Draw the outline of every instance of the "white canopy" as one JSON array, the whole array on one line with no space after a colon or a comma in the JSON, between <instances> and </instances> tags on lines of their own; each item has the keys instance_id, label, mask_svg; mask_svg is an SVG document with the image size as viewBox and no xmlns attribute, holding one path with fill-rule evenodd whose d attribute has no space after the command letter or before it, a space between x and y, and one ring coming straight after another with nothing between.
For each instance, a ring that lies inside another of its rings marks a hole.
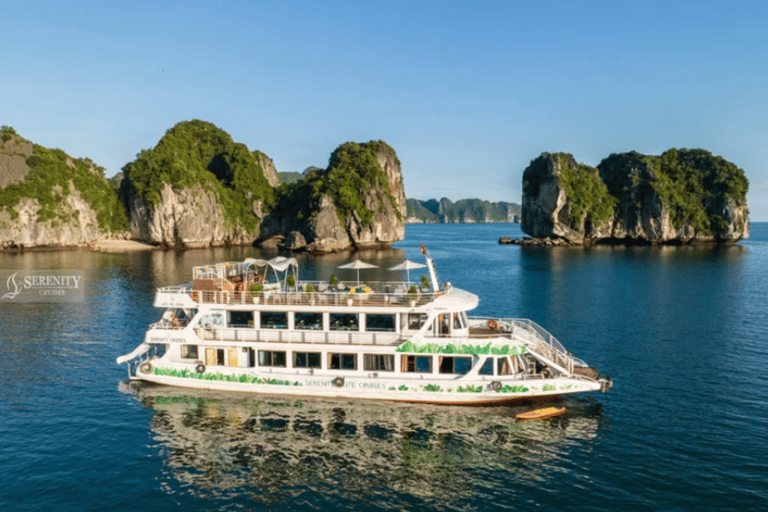
<instances>
[{"instance_id":1,"label":"white canopy","mask_svg":"<svg viewBox=\"0 0 768 512\"><path fill-rule=\"evenodd\" d=\"M266 266L269 264L267 260L251 258L246 258L243 262L246 268L251 265L253 265L259 267Z\"/></svg>"},{"instance_id":2,"label":"white canopy","mask_svg":"<svg viewBox=\"0 0 768 512\"><path fill-rule=\"evenodd\" d=\"M289 266L298 267L298 263L296 258L289 258L282 256L276 256L268 261L269 265L276 270L281 272L287 270Z\"/></svg>"},{"instance_id":3,"label":"white canopy","mask_svg":"<svg viewBox=\"0 0 768 512\"><path fill-rule=\"evenodd\" d=\"M357 283L359 287L360 282L359 273L360 269L378 268L379 266L368 263L362 261L357 259L350 263L343 265L338 266L337 268L344 269L355 269L357 272Z\"/></svg>"},{"instance_id":4,"label":"white canopy","mask_svg":"<svg viewBox=\"0 0 768 512\"><path fill-rule=\"evenodd\" d=\"M277 273L280 272L286 272L285 278L287 279L287 270L293 267L293 273L296 280L298 281L298 261L294 258L289 258L282 256L277 256L267 261L266 260L251 258L246 258L243 263L247 267L250 265L254 265L258 267L268 266L272 268L279 283L280 279Z\"/></svg>"},{"instance_id":5,"label":"white canopy","mask_svg":"<svg viewBox=\"0 0 768 512\"><path fill-rule=\"evenodd\" d=\"M409 271L410 269L425 268L426 265L414 262L410 260L406 259L401 263L394 266L388 268L388 270L393 271L397 271L406 270L407 274L407 279L410 283Z\"/></svg>"}]
</instances>

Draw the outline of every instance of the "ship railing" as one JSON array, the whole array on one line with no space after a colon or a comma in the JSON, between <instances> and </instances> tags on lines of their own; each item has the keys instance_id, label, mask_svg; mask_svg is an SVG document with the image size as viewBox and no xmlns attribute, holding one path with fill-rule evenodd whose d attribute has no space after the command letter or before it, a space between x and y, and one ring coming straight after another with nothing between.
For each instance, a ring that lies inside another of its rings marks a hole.
<instances>
[{"instance_id":1,"label":"ship railing","mask_svg":"<svg viewBox=\"0 0 768 512\"><path fill-rule=\"evenodd\" d=\"M397 333L383 332L332 331L312 330L278 330L223 328L215 329L195 328L195 332L199 338L207 341L246 342L304 343L311 343L363 345L384 345L388 346L399 345L409 338Z\"/></svg>"},{"instance_id":2,"label":"ship railing","mask_svg":"<svg viewBox=\"0 0 768 512\"><path fill-rule=\"evenodd\" d=\"M161 320L150 325L149 329L162 329L175 330L182 329L189 324L189 319L178 319L175 321Z\"/></svg>"},{"instance_id":3,"label":"ship railing","mask_svg":"<svg viewBox=\"0 0 768 512\"><path fill-rule=\"evenodd\" d=\"M547 331L534 322L528 319L477 317L470 317L470 332L475 331L477 337L486 337L490 334L521 341L533 352L569 375L573 373L574 365L586 365L572 356L558 340Z\"/></svg>"},{"instance_id":4,"label":"ship railing","mask_svg":"<svg viewBox=\"0 0 768 512\"><path fill-rule=\"evenodd\" d=\"M174 289L169 287L159 290L168 293L178 293L189 294L192 299L198 303L217 304L255 304L316 306L320 305L381 307L418 307L429 303L445 292L418 291L412 294L405 287L398 287L396 283L372 283L366 287L362 286L341 290L321 286L322 282L303 282L293 289L283 290L277 285L265 285L264 290L258 292L230 290L197 290L181 287ZM312 284L315 291L307 291L307 284Z\"/></svg>"}]
</instances>

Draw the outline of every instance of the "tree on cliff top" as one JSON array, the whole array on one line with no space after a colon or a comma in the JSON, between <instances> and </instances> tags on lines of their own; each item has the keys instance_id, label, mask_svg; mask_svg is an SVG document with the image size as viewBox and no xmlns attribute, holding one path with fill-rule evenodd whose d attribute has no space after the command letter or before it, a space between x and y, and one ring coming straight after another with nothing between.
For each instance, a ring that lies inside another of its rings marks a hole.
<instances>
[{"instance_id":1,"label":"tree on cliff top","mask_svg":"<svg viewBox=\"0 0 768 512\"><path fill-rule=\"evenodd\" d=\"M167 184L176 189L188 188L198 185L209 191L215 191L223 208L225 218L231 223L240 225L251 232L258 226L259 220L251 211L252 201L262 201L267 208L274 201L273 190L267 180L256 156L243 144L234 142L229 134L209 122L193 120L179 123L167 131L154 148L141 151L135 160L124 166L125 179L123 183L124 196L135 194L141 197L151 207L159 203L161 191Z\"/></svg>"}]
</instances>

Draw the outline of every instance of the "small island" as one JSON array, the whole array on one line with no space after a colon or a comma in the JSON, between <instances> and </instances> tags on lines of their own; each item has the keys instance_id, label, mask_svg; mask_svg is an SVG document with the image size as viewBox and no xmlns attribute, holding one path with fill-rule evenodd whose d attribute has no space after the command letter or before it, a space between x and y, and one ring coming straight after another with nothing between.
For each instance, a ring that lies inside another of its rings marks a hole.
<instances>
[{"instance_id":1,"label":"small island","mask_svg":"<svg viewBox=\"0 0 768 512\"><path fill-rule=\"evenodd\" d=\"M572 155L565 153L544 153L532 161L523 174L522 231L535 239L523 242L549 245L590 245L594 243L629 244L693 244L698 243L731 244L749 236L747 199L748 181L743 171L734 164L703 149L671 149L658 156L645 155L635 152L611 154L595 168L576 162ZM512 243L502 238L499 243Z\"/></svg>"}]
</instances>

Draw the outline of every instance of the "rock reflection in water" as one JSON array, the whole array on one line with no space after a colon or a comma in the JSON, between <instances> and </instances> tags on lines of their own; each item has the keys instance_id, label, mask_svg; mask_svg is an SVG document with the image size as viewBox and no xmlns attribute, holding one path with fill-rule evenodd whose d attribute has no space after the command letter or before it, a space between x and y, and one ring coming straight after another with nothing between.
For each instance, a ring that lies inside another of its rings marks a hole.
<instances>
[{"instance_id":1,"label":"rock reflection in water","mask_svg":"<svg viewBox=\"0 0 768 512\"><path fill-rule=\"evenodd\" d=\"M188 493L205 498L266 503L303 503L317 508L319 496L338 505L346 501L353 503L365 499L367 504L385 508L421 501L439 505L452 503L478 492L493 493L502 489L508 494L512 481L533 483L555 477L546 471L574 445L587 445L597 432L598 412L585 410L544 421L517 423L513 414L523 409L442 407L383 403L253 397L156 386L130 384L123 387L135 393L143 405L155 410L151 426L165 469L163 488L167 493Z\"/></svg>"}]
</instances>

